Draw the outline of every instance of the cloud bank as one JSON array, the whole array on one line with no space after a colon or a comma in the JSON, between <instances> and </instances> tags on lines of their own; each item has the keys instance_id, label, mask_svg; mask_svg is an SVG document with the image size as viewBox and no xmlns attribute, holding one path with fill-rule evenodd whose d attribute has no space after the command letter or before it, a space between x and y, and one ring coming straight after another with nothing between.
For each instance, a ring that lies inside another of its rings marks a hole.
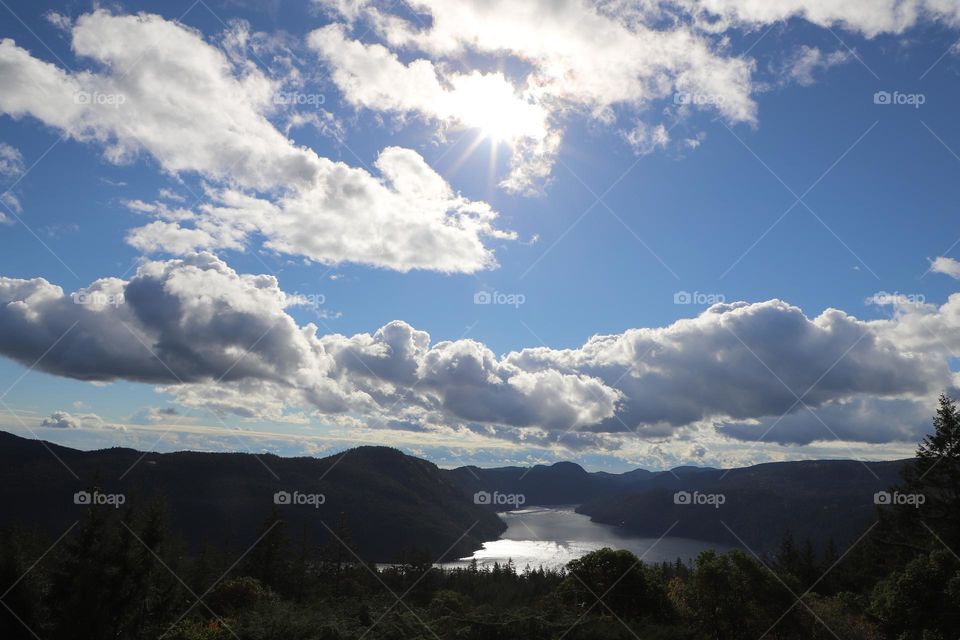
<instances>
[{"instance_id":1,"label":"cloud bank","mask_svg":"<svg viewBox=\"0 0 960 640\"><path fill-rule=\"evenodd\" d=\"M195 253L179 259L145 262L129 281L106 277L71 295L43 279L0 278L0 354L49 373L89 381L130 380L156 384L182 404L260 420L313 420L419 430L467 429L496 438L554 442L569 436L587 446L614 446L612 437L662 438L711 424L734 437L753 440L776 420L771 439L799 443L836 439L871 442L911 439L923 425L913 422L935 394L954 385L943 350L960 347L960 293L941 306L900 304L890 320L864 321L832 308L811 319L798 308L780 300L714 305L699 315L664 327L631 329L621 334L595 336L577 349L528 348L499 356L476 340L434 341L428 333L397 320L370 333L321 335L314 324L299 325L288 312L300 300L284 294L273 276L240 274L210 253Z\"/></svg>"}]
</instances>

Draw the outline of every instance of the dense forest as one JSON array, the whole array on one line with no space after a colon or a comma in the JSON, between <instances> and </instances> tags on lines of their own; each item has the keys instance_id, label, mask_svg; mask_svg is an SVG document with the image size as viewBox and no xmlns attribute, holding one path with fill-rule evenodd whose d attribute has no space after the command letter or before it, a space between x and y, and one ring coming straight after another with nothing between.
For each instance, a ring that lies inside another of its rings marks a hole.
<instances>
[{"instance_id":1,"label":"dense forest","mask_svg":"<svg viewBox=\"0 0 960 640\"><path fill-rule=\"evenodd\" d=\"M754 554L749 548L724 553L704 552L691 564L646 565L629 552L602 549L572 562L561 571L517 570L513 565L439 570L428 552L411 547L398 564L378 567L360 554L347 518L332 524L328 540L318 546L296 531L276 510L262 521L251 545L187 545L171 532L163 500L129 500L123 505L90 505L80 521L59 538L31 528L11 527L0 533L0 638L225 640L322 639L678 638L722 640L738 638L813 638L933 640L955 638L960 625L960 544L960 414L953 400L942 396L933 424L888 502L877 507L874 522L850 545L820 544L785 533L777 551Z\"/></svg>"}]
</instances>

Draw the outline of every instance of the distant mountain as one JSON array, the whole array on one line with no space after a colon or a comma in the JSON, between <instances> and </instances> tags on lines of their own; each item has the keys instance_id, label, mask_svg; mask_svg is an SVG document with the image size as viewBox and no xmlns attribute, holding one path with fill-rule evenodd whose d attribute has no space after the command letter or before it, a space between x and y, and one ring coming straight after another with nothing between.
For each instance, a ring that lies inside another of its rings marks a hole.
<instances>
[{"instance_id":1,"label":"distant mountain","mask_svg":"<svg viewBox=\"0 0 960 640\"><path fill-rule=\"evenodd\" d=\"M513 467L483 468L467 466L441 472L468 492L483 491L525 495L526 504L545 505L579 504L614 494L660 487L672 487L678 484L680 478L723 471L710 468L687 466L668 471L657 472L641 469L637 469L618 474L603 472L588 472L573 462L559 462L551 465L536 465L532 467ZM499 510L508 510L510 506L505 506Z\"/></svg>"},{"instance_id":2,"label":"distant mountain","mask_svg":"<svg viewBox=\"0 0 960 640\"><path fill-rule=\"evenodd\" d=\"M697 467L680 467L664 472L637 470L621 474L589 473L570 463L534 467L530 470L514 467L492 469L462 468L444 472L467 490L523 494L527 505L579 504L577 511L597 522L614 525L641 536L658 537L676 523L670 535L740 546L745 544L758 552L775 549L788 529L799 543L808 536L820 548L831 538L839 546L854 539L875 520L874 494L899 482L904 461L862 463L848 460L769 463L729 470ZM687 492L694 502L696 493L703 495L722 495L723 505L676 504L674 496L679 491Z\"/></svg>"},{"instance_id":3,"label":"distant mountain","mask_svg":"<svg viewBox=\"0 0 960 640\"><path fill-rule=\"evenodd\" d=\"M287 458L239 453L144 453L121 448L84 452L0 432L0 527L13 524L37 526L59 534L82 515L85 506L74 505L74 493L98 487L102 494L123 493L129 502L143 503L157 496L165 502L175 531L192 544L208 543L246 548L276 512L287 524L288 535L296 541L302 537L314 544L336 544L326 527L337 531L342 513L351 539L365 560L395 561L412 546L429 552L436 559L449 548L448 559L468 555L484 541L497 538L506 526L491 510L474 504L472 497L446 478L434 464L385 447L362 447L329 458ZM274 505L274 493L283 491L301 496L323 494L325 503L316 508L307 504Z\"/></svg>"},{"instance_id":4,"label":"distant mountain","mask_svg":"<svg viewBox=\"0 0 960 640\"><path fill-rule=\"evenodd\" d=\"M528 468L522 467L482 468L471 466L442 471L445 476L468 493L483 492L513 495L519 494L524 496L526 504L546 505L555 504L578 504L608 494L613 485L610 480L598 474L591 474L575 463L559 462L552 465L538 465ZM509 510L513 506L501 503L498 510Z\"/></svg>"},{"instance_id":5,"label":"distant mountain","mask_svg":"<svg viewBox=\"0 0 960 640\"><path fill-rule=\"evenodd\" d=\"M97 487L104 493L121 493L141 504L157 496L166 503L174 530L190 544L249 546L266 522L277 514L287 523L289 536L319 545L334 542L327 526L337 532L342 513L351 539L365 560L390 562L415 547L446 558L463 557L501 534L506 527L494 512L516 508L517 502L474 503L478 492L502 497L522 496L522 506L574 504L594 521L614 525L641 536L658 537L675 523L670 535L751 547L758 552L775 548L788 528L799 542L809 536L819 547L832 538L839 548L860 534L875 518L873 494L897 483L905 461L864 463L853 461L814 461L771 463L730 470L688 467L655 473L640 469L621 474L591 473L571 462L523 467L438 469L434 464L386 447L361 447L328 458L288 458L240 453L144 453L121 448L84 452L0 432L0 527L12 524L38 526L58 534L81 515L84 507L73 504L74 493ZM308 504L274 505L275 492L304 496L322 494L326 501L315 509ZM724 496L720 506L675 503L677 493Z\"/></svg>"}]
</instances>

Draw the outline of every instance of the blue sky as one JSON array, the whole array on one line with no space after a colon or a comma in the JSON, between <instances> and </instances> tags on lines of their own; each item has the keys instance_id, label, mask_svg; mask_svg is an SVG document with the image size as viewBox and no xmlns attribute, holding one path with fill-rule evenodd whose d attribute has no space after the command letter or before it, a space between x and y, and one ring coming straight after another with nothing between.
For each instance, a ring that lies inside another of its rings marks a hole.
<instances>
[{"instance_id":1,"label":"blue sky","mask_svg":"<svg viewBox=\"0 0 960 640\"><path fill-rule=\"evenodd\" d=\"M937 392L954 390L953 351L960 340L960 298L956 298L960 132L957 128L960 12L930 0L908 3L917 13L894 14L872 2L849 14L841 2L784 0L765 13L747 4L685 0L601 9L579 2L486 9L467 0L394 9L374 2L254 3L204 1L196 3L7 3L0 29L0 165L3 190L0 380L4 429L82 447L240 449L319 454L361 443L387 443L452 466L574 459L592 468L719 466L808 457L905 457L926 429ZM84 306L69 295L98 281L101 301ZM597 32L621 43L598 47Z\"/></svg>"}]
</instances>

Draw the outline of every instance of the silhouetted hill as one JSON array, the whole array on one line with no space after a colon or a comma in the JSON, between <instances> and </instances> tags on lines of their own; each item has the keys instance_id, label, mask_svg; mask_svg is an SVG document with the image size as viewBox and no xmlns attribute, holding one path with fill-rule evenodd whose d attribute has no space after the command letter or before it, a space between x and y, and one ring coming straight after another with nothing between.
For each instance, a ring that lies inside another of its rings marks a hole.
<instances>
[{"instance_id":1,"label":"silhouetted hill","mask_svg":"<svg viewBox=\"0 0 960 640\"><path fill-rule=\"evenodd\" d=\"M673 487L684 477L721 472L711 468L687 466L668 471L657 472L641 469L637 469L618 474L606 472L588 472L573 462L559 462L551 465L538 465L529 468L518 467L481 468L473 466L461 467L443 472L466 491L471 492L481 491L522 494L526 497L526 504L543 505L577 504L618 493L666 486Z\"/></svg>"},{"instance_id":2,"label":"silhouetted hill","mask_svg":"<svg viewBox=\"0 0 960 640\"><path fill-rule=\"evenodd\" d=\"M798 543L808 536L818 548L831 539L840 547L852 541L876 520L874 494L897 483L905 461L863 463L855 461L834 460L771 463L730 470L700 470L695 473L662 474L636 486L629 492L600 497L579 507L577 511L588 515L595 521L619 526L643 536L659 536L675 522L671 535L751 547L758 552L776 547L788 529ZM692 494L723 495L724 504L676 504L674 496L679 490Z\"/></svg>"},{"instance_id":3,"label":"silhouetted hill","mask_svg":"<svg viewBox=\"0 0 960 640\"><path fill-rule=\"evenodd\" d=\"M642 536L659 537L675 522L671 535L755 547L758 552L777 546L788 528L799 542L807 536L819 547L831 537L839 545L861 534L874 519L873 494L898 482L904 461L863 463L855 461L832 460L771 463L730 470L685 466L658 473L640 469L621 474L589 473L576 465L564 463L527 469L516 467L486 469L464 467L444 472L467 491L483 491L525 495L525 505L579 504L578 510L597 522L615 525ZM674 494L678 491L723 494L725 501L721 507L674 504Z\"/></svg>"},{"instance_id":4,"label":"silhouetted hill","mask_svg":"<svg viewBox=\"0 0 960 640\"><path fill-rule=\"evenodd\" d=\"M435 558L452 546L449 557L462 557L480 546L482 541L496 538L505 527L491 510L479 506L433 464L386 447L361 447L328 458L282 458L272 455L184 452L157 454L118 448L85 452L0 432L0 526L15 524L37 526L59 533L78 518L86 507L74 505L74 492L99 487L102 493L122 493L140 505L157 496L165 502L174 530L192 544L206 543L246 548L276 512L287 524L288 536L318 545L333 542L327 527L335 531L343 513L350 536L364 560L395 561L411 546L427 551ZM302 495L323 494L325 503L316 508L307 504L274 506L274 494L279 491Z\"/></svg>"},{"instance_id":5,"label":"silhouetted hill","mask_svg":"<svg viewBox=\"0 0 960 640\"><path fill-rule=\"evenodd\" d=\"M788 528L798 541L808 536L819 546L831 537L839 546L857 536L874 520L873 494L898 482L903 462L809 461L764 464L731 470L691 467L655 472L639 469L621 474L591 473L571 462L525 467L438 469L434 464L387 447L361 447L326 458L282 458L267 454L181 452L160 454L118 448L85 452L0 432L0 526L15 523L34 525L58 533L79 517L84 507L73 504L73 493L96 486L106 493L123 493L140 504L158 496L166 503L174 529L191 544L231 545L242 548L252 542L276 509L293 539L328 545L343 513L351 539L366 560L395 561L409 548L418 547L437 557L453 545L447 558L466 556L485 541L497 538L506 527L493 511L515 508L512 504L475 505L475 492L524 495L524 505L574 504L596 522L616 525L639 535L658 537L675 522L671 535L752 547L759 551L774 548ZM274 494L279 491L302 495L323 494L326 502L315 509L309 505L274 505ZM673 502L676 491L724 495L723 505L686 505Z\"/></svg>"},{"instance_id":6,"label":"silhouetted hill","mask_svg":"<svg viewBox=\"0 0 960 640\"><path fill-rule=\"evenodd\" d=\"M525 496L525 504L549 505L554 504L577 504L607 494L616 483L598 474L591 474L575 463L559 462L552 465L537 465L531 468L520 467L482 468L471 466L447 470L443 473L466 492L473 493L478 491L497 492L504 494L521 494ZM501 505L500 510L508 510L511 506Z\"/></svg>"}]
</instances>

